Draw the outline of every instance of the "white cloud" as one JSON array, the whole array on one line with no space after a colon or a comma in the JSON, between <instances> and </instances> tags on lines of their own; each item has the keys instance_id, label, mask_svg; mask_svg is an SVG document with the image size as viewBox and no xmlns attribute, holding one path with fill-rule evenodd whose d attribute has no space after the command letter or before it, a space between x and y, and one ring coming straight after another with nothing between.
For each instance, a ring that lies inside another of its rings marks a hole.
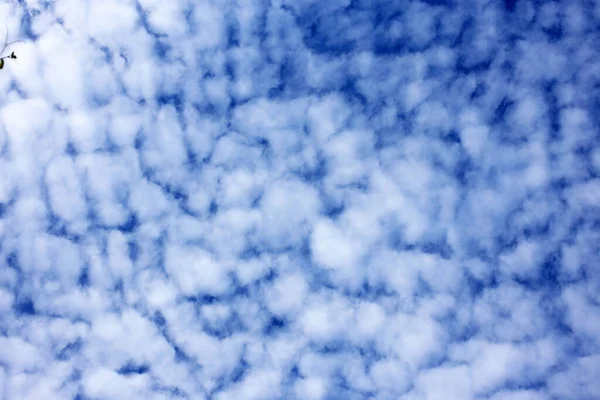
<instances>
[{"instance_id":1,"label":"white cloud","mask_svg":"<svg viewBox=\"0 0 600 400\"><path fill-rule=\"evenodd\" d=\"M84 191L82 187L82 178L76 173L78 172L75 164L71 158L62 156L50 162L46 170L45 177L45 182L47 187L51 209L59 218L64 219L67 223L72 224L75 230L80 230L85 224L85 220L87 216L87 208Z\"/></svg>"},{"instance_id":2,"label":"white cloud","mask_svg":"<svg viewBox=\"0 0 600 400\"><path fill-rule=\"evenodd\" d=\"M136 216L142 221L149 220L159 217L168 210L169 206L168 201L160 187L154 183L146 181L138 181L132 185L129 199L129 203L132 209L136 212Z\"/></svg>"},{"instance_id":3,"label":"white cloud","mask_svg":"<svg viewBox=\"0 0 600 400\"><path fill-rule=\"evenodd\" d=\"M359 262L364 254L365 250L361 242L356 238L340 229L333 221L326 219L322 219L316 223L315 227L311 235L311 249L312 255L316 263L321 266L332 271L338 278L341 282L345 283L351 287L360 284L360 276L364 273L358 269Z\"/></svg>"},{"instance_id":4,"label":"white cloud","mask_svg":"<svg viewBox=\"0 0 600 400\"><path fill-rule=\"evenodd\" d=\"M534 390L522 390L510 391L506 390L495 394L490 398L493 400L542 400L547 398L547 395L545 393L541 393Z\"/></svg>"},{"instance_id":5,"label":"white cloud","mask_svg":"<svg viewBox=\"0 0 600 400\"><path fill-rule=\"evenodd\" d=\"M424 398L433 400L444 399L449 397L454 398L473 398L473 392L471 388L471 379L468 367L464 366L445 366L422 372L416 379L416 386L418 393L422 393Z\"/></svg>"},{"instance_id":6,"label":"white cloud","mask_svg":"<svg viewBox=\"0 0 600 400\"><path fill-rule=\"evenodd\" d=\"M0 360L0 397L25 399L104 398L262 398L493 399L598 398L598 349L598 215L600 156L597 143L597 34L592 28L599 10L574 2L562 8L550 3L540 5L479 2L471 14L446 2L294 1L173 1L45 2L29 0L0 4L10 41L23 39L7 48L0 78Z\"/></svg>"},{"instance_id":7,"label":"white cloud","mask_svg":"<svg viewBox=\"0 0 600 400\"><path fill-rule=\"evenodd\" d=\"M302 274L296 273L287 275L277 280L275 284L270 288L266 294L266 300L270 310L274 313L285 316L287 314L295 314L301 309L308 293L308 286Z\"/></svg>"},{"instance_id":8,"label":"white cloud","mask_svg":"<svg viewBox=\"0 0 600 400\"><path fill-rule=\"evenodd\" d=\"M600 386L595 378L598 373L599 358L598 355L579 357L570 366L551 377L548 383L550 395L561 397L564 396L580 399L597 397L600 393Z\"/></svg>"},{"instance_id":9,"label":"white cloud","mask_svg":"<svg viewBox=\"0 0 600 400\"><path fill-rule=\"evenodd\" d=\"M308 303L300 319L301 326L307 338L320 342L325 342L336 339L340 335L346 335L347 329L352 317L352 311L347 303L345 299L335 297L326 302L316 300Z\"/></svg>"},{"instance_id":10,"label":"white cloud","mask_svg":"<svg viewBox=\"0 0 600 400\"><path fill-rule=\"evenodd\" d=\"M310 230L311 225L318 219L321 203L318 193L314 188L299 181L290 179L272 183L262 195L261 204L263 215L261 226L261 232L268 248L276 249L284 249L291 246L299 246Z\"/></svg>"},{"instance_id":11,"label":"white cloud","mask_svg":"<svg viewBox=\"0 0 600 400\"><path fill-rule=\"evenodd\" d=\"M303 398L312 400L323 399L327 392L327 383L325 379L313 377L309 378L298 380L295 385L295 393L298 398Z\"/></svg>"},{"instance_id":12,"label":"white cloud","mask_svg":"<svg viewBox=\"0 0 600 400\"><path fill-rule=\"evenodd\" d=\"M84 96L84 78L81 60L76 52L77 48L73 46L78 44L77 42L69 44L69 38L67 33L58 25L53 25L39 40L37 44L42 62L41 65L44 81L44 85L47 92L46 96L55 104L64 108L77 109L83 106ZM61 57L55 57L58 53Z\"/></svg>"},{"instance_id":13,"label":"white cloud","mask_svg":"<svg viewBox=\"0 0 600 400\"><path fill-rule=\"evenodd\" d=\"M11 372L14 373L21 373L30 370L34 370L36 366L43 362L43 357L33 345L18 337L12 336L10 337L1 337L0 340L1 348L0 357L4 365L10 364Z\"/></svg>"},{"instance_id":14,"label":"white cloud","mask_svg":"<svg viewBox=\"0 0 600 400\"><path fill-rule=\"evenodd\" d=\"M310 106L307 113L308 123L312 133L317 141L321 144L325 142L329 137L337 132L344 127L344 123L350 115L350 110L338 96L332 95L319 99L315 99Z\"/></svg>"},{"instance_id":15,"label":"white cloud","mask_svg":"<svg viewBox=\"0 0 600 400\"><path fill-rule=\"evenodd\" d=\"M186 247L175 245L170 245L166 251L165 268L172 275L183 294L188 296L192 296L204 294L219 294L224 292L227 288L226 272L214 257L207 251L190 247Z\"/></svg>"},{"instance_id":16,"label":"white cloud","mask_svg":"<svg viewBox=\"0 0 600 400\"><path fill-rule=\"evenodd\" d=\"M83 384L86 395L92 396L98 398L114 398L120 396L140 396L144 394L144 389L149 384L147 376L137 376L127 377L120 375L113 371L105 368L100 368L92 371L84 377Z\"/></svg>"},{"instance_id":17,"label":"white cloud","mask_svg":"<svg viewBox=\"0 0 600 400\"><path fill-rule=\"evenodd\" d=\"M397 395L405 393L411 386L412 379L408 367L400 361L391 359L385 359L375 363L371 366L370 375L376 387L382 390L391 392Z\"/></svg>"}]
</instances>

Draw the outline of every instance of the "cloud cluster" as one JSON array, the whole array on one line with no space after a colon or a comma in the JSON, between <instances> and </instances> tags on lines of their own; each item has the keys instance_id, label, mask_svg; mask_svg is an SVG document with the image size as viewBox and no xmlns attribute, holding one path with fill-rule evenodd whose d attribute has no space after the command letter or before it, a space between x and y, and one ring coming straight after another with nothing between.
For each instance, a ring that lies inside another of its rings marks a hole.
<instances>
[{"instance_id":1,"label":"cloud cluster","mask_svg":"<svg viewBox=\"0 0 600 400\"><path fill-rule=\"evenodd\" d=\"M0 267L0 399L32 399L420 399L535 400L600 398L600 269L600 162L598 97L600 53L597 48L600 7L591 2L475 1L464 7L453 1L338 0L325 2L291 0L113 1L91 2L21 0L0 5L0 15L9 32L19 63L7 60L0 76Z\"/></svg>"}]
</instances>

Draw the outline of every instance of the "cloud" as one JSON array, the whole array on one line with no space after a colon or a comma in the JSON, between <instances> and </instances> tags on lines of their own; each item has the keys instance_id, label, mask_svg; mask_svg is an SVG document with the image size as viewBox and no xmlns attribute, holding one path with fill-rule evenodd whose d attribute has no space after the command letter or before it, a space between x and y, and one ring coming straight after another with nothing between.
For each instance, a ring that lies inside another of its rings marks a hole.
<instances>
[{"instance_id":1,"label":"cloud","mask_svg":"<svg viewBox=\"0 0 600 400\"><path fill-rule=\"evenodd\" d=\"M594 29L600 8L584 3L479 2L470 10L449 1L202 1L45 2L33 1L6 2L0 9L11 43L0 76L0 283L0 397L8 399L111 399L136 397L154 399L326 399L330 398L527 400L600 398L598 383L600 314L597 298L600 280L596 267L599 251L600 150L597 137L598 33Z\"/></svg>"}]
</instances>

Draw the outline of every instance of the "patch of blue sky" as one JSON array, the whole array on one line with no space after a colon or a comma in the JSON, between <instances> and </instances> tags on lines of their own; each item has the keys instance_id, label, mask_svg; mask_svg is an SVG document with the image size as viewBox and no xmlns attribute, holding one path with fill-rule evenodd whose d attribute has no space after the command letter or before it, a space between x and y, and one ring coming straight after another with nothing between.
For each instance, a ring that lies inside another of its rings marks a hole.
<instances>
[{"instance_id":1,"label":"patch of blue sky","mask_svg":"<svg viewBox=\"0 0 600 400\"><path fill-rule=\"evenodd\" d=\"M282 0L64 1L20 0L0 5L0 18L6 24L18 61L7 59L0 75L0 246L0 399L368 399L582 400L600 398L600 268L600 108L599 36L600 6L588 1L476 0L465 5L453 0Z\"/></svg>"}]
</instances>

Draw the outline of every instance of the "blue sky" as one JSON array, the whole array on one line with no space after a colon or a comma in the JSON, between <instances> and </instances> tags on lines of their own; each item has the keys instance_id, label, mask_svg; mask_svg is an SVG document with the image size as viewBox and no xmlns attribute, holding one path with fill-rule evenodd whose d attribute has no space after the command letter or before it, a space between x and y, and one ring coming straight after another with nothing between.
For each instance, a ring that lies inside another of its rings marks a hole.
<instances>
[{"instance_id":1,"label":"blue sky","mask_svg":"<svg viewBox=\"0 0 600 400\"><path fill-rule=\"evenodd\" d=\"M18 0L0 4L0 19L8 30L18 60L6 59L0 74L0 328L0 399L215 399L588 400L600 398L600 51L600 3L591 1L218 0L64 0L58 1Z\"/></svg>"}]
</instances>

